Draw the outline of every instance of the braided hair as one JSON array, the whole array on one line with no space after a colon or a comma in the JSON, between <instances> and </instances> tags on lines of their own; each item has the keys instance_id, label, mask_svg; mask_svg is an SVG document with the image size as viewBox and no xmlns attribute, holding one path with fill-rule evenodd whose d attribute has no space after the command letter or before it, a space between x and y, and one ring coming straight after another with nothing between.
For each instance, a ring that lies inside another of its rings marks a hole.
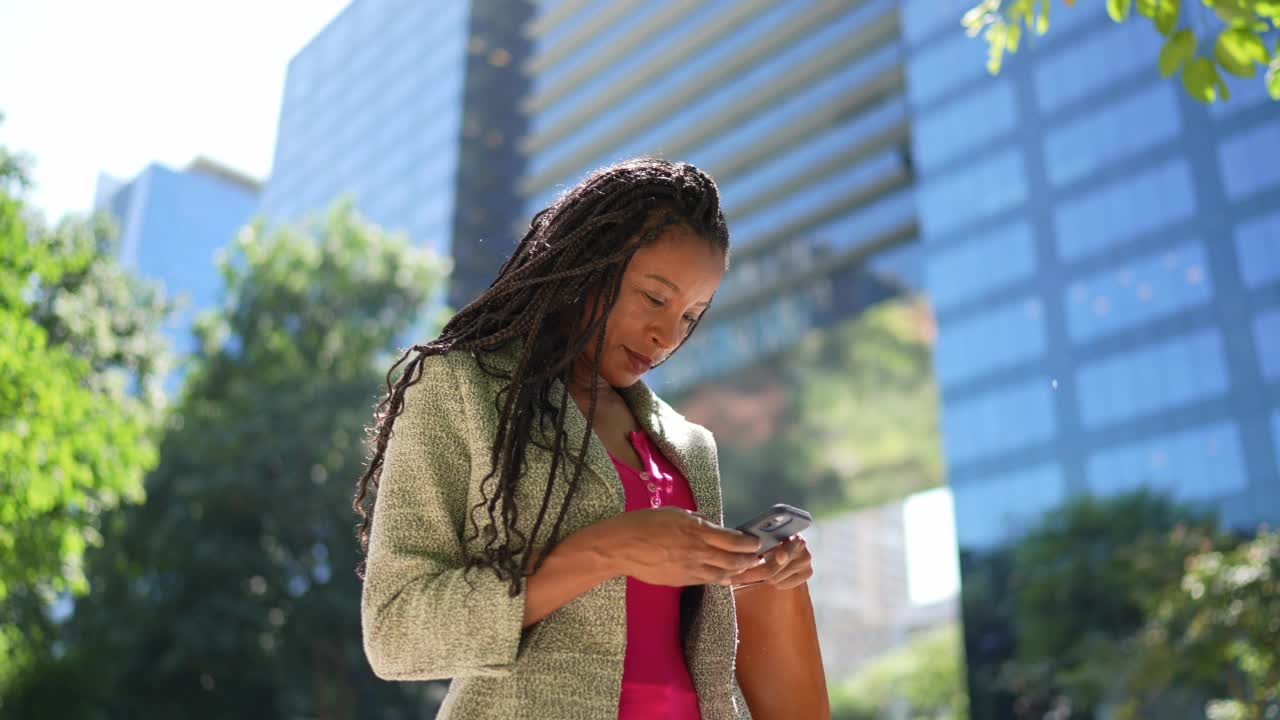
<instances>
[{"instance_id":1,"label":"braided hair","mask_svg":"<svg viewBox=\"0 0 1280 720\"><path fill-rule=\"evenodd\" d=\"M531 532L536 539L543 525L568 438L565 428L570 374L577 358L594 341L591 393L584 434L568 480L565 498L537 560L527 574L535 573L554 545L583 469L597 403L597 384L607 319L618 297L624 272L636 251L652 242L670 225L686 228L718 249L728 263L729 237L716 186L710 177L692 165L651 158L638 158L596 170L532 217L530 227L487 290L451 318L435 341L410 347L386 373L386 394L374 408L374 423L367 430L371 459L357 483L353 507L361 519L358 532L362 551L367 554L375 493L394 420L403 411L405 391L420 379L425 358L454 351L472 352L483 371L504 383L496 399L499 422L490 457L490 469L481 483L481 500L469 512L475 532L467 540L476 540L483 526L485 545L478 555L466 558L466 568L488 567L509 584L509 595L517 597L529 560L526 539L518 529L515 495L529 442L552 453L549 484ZM512 342L520 342L512 371L487 364L483 358ZM501 498L504 535L498 532L495 510ZM532 431L552 427L549 444ZM556 380L561 381L558 403L550 397ZM405 368L393 384L392 377L403 363ZM364 578L363 560L356 573ZM476 518L483 508L488 517Z\"/></svg>"}]
</instances>

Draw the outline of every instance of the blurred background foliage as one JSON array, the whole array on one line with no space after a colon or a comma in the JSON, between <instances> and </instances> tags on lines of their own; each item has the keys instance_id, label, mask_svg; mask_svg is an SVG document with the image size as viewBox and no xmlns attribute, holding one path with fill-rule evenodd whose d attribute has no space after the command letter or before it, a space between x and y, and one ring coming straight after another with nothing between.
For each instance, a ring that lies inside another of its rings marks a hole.
<instances>
[{"instance_id":1,"label":"blurred background foliage","mask_svg":"<svg viewBox=\"0 0 1280 720\"><path fill-rule=\"evenodd\" d=\"M363 222L345 203L309 228L244 228L221 264L226 290L221 306L197 321L198 347L180 396L163 409L150 389L164 355L154 334L169 306L115 264L108 224L97 218L69 221L51 231L28 219L19 164L4 154L7 176L0 202L4 304L0 311L0 401L3 407L0 513L4 518L0 578L5 589L0 677L0 715L7 717L352 717L365 706L381 717L430 715L441 692L424 686L386 683L374 679L361 653L350 487L364 460L358 449L396 339L411 330L448 270L443 261Z\"/></svg>"},{"instance_id":2,"label":"blurred background foliage","mask_svg":"<svg viewBox=\"0 0 1280 720\"><path fill-rule=\"evenodd\" d=\"M913 295L884 302L831 329L811 333L794 346L725 381L707 384L672 402L690 418L711 428L716 434L722 476L734 478L725 488L726 524L744 520L777 502L802 504L818 518L835 517L851 510L871 507L943 484L941 446L938 431L938 396L931 363L933 324L927 302Z\"/></svg>"}]
</instances>

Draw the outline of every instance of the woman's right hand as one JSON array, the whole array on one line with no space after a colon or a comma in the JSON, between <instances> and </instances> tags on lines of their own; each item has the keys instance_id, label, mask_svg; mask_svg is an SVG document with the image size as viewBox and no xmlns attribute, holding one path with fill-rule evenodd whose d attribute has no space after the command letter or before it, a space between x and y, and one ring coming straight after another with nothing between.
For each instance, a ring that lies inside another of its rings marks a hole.
<instances>
[{"instance_id":1,"label":"woman's right hand","mask_svg":"<svg viewBox=\"0 0 1280 720\"><path fill-rule=\"evenodd\" d=\"M616 575L625 575L650 584L677 587L717 583L765 561L757 554L761 542L752 536L716 525L684 509L671 507L624 512L599 522L605 532L602 550L611 563Z\"/></svg>"}]
</instances>

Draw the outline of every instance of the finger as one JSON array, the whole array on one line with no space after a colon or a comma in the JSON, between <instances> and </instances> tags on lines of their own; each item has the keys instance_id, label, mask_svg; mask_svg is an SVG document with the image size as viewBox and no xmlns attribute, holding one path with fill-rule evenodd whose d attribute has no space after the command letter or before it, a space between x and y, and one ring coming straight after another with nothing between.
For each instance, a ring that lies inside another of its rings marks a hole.
<instances>
[{"instance_id":1,"label":"finger","mask_svg":"<svg viewBox=\"0 0 1280 720\"><path fill-rule=\"evenodd\" d=\"M774 573L766 564L759 567L755 567L739 572L729 574L721 578L719 582L722 585L736 585L749 584L768 580Z\"/></svg>"},{"instance_id":2,"label":"finger","mask_svg":"<svg viewBox=\"0 0 1280 720\"><path fill-rule=\"evenodd\" d=\"M702 530L702 537L706 543L723 550L742 553L758 551L762 544L760 540L756 537L740 531L711 525L707 525Z\"/></svg>"},{"instance_id":3,"label":"finger","mask_svg":"<svg viewBox=\"0 0 1280 720\"><path fill-rule=\"evenodd\" d=\"M700 570L694 574L704 584L722 584L725 580L736 576L740 574L738 568L730 569L726 569L716 565L704 563L699 566Z\"/></svg>"},{"instance_id":4,"label":"finger","mask_svg":"<svg viewBox=\"0 0 1280 720\"><path fill-rule=\"evenodd\" d=\"M745 570L765 564L765 560L753 553L735 553L712 549L708 549L699 554L698 558L701 563L719 568L722 574L729 573L735 574Z\"/></svg>"},{"instance_id":5,"label":"finger","mask_svg":"<svg viewBox=\"0 0 1280 720\"><path fill-rule=\"evenodd\" d=\"M795 587L805 582L812 577L812 567L810 561L804 560L794 563L784 571L772 578L770 582L780 589L787 589Z\"/></svg>"},{"instance_id":6,"label":"finger","mask_svg":"<svg viewBox=\"0 0 1280 720\"><path fill-rule=\"evenodd\" d=\"M758 580L776 582L779 577L785 574L789 567L795 563L796 559L785 547L780 546L771 550L760 558L764 561L759 566L755 566L732 577L733 584L743 584Z\"/></svg>"}]
</instances>

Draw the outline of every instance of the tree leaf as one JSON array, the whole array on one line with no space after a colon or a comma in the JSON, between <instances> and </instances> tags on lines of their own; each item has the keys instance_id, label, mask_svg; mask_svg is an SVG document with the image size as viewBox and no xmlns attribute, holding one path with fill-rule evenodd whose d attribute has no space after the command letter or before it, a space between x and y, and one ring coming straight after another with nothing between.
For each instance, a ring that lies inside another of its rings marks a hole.
<instances>
[{"instance_id":1,"label":"tree leaf","mask_svg":"<svg viewBox=\"0 0 1280 720\"><path fill-rule=\"evenodd\" d=\"M988 56L987 69L990 74L995 75L999 73L1001 68L1007 35L1007 26L1002 23L994 23L988 27L984 37L988 43Z\"/></svg>"},{"instance_id":2,"label":"tree leaf","mask_svg":"<svg viewBox=\"0 0 1280 720\"><path fill-rule=\"evenodd\" d=\"M1180 7L1180 0L1159 0L1154 20L1157 29L1161 34L1167 36L1175 30Z\"/></svg>"},{"instance_id":3,"label":"tree leaf","mask_svg":"<svg viewBox=\"0 0 1280 720\"><path fill-rule=\"evenodd\" d=\"M1198 57L1189 62L1183 70L1182 77L1183 85L1189 95L1198 101L1208 104L1216 101L1221 90L1224 100L1226 96L1225 86L1222 82L1212 61L1205 57Z\"/></svg>"},{"instance_id":4,"label":"tree leaf","mask_svg":"<svg viewBox=\"0 0 1280 720\"><path fill-rule=\"evenodd\" d=\"M1225 70L1237 76L1249 78L1256 76L1255 63L1266 64L1269 55L1261 38L1249 30L1242 28L1230 28L1219 34L1214 46L1214 57Z\"/></svg>"},{"instance_id":5,"label":"tree leaf","mask_svg":"<svg viewBox=\"0 0 1280 720\"><path fill-rule=\"evenodd\" d=\"M1280 21L1280 0L1256 0L1254 6L1254 10L1257 15L1270 18L1275 21Z\"/></svg>"},{"instance_id":6,"label":"tree leaf","mask_svg":"<svg viewBox=\"0 0 1280 720\"><path fill-rule=\"evenodd\" d=\"M1107 11L1112 20L1116 22L1122 22L1128 18L1131 8L1132 0L1107 0Z\"/></svg>"},{"instance_id":7,"label":"tree leaf","mask_svg":"<svg viewBox=\"0 0 1280 720\"><path fill-rule=\"evenodd\" d=\"M1154 18L1159 4L1159 0L1136 0L1136 9L1139 14L1145 17Z\"/></svg>"},{"instance_id":8,"label":"tree leaf","mask_svg":"<svg viewBox=\"0 0 1280 720\"><path fill-rule=\"evenodd\" d=\"M1278 54L1277 59L1272 61L1266 74L1265 80L1269 95L1274 100L1280 101L1280 54Z\"/></svg>"},{"instance_id":9,"label":"tree leaf","mask_svg":"<svg viewBox=\"0 0 1280 720\"><path fill-rule=\"evenodd\" d=\"M1043 35L1048 31L1049 23L1049 0L1041 0L1039 12L1036 17L1034 29L1037 35Z\"/></svg>"},{"instance_id":10,"label":"tree leaf","mask_svg":"<svg viewBox=\"0 0 1280 720\"><path fill-rule=\"evenodd\" d=\"M1193 57L1196 44L1194 35L1189 29L1184 29L1177 32L1166 41L1159 54L1158 61L1159 70L1162 76L1170 78L1182 65Z\"/></svg>"}]
</instances>

